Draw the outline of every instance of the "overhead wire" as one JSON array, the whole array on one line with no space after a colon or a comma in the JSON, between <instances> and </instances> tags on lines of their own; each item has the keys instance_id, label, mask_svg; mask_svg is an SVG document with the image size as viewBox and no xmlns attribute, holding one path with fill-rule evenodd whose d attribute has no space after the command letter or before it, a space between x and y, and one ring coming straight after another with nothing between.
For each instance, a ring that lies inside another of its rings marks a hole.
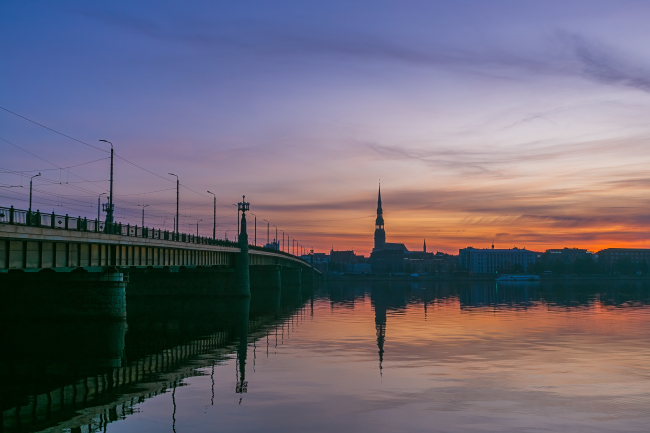
<instances>
[{"instance_id":1,"label":"overhead wire","mask_svg":"<svg viewBox=\"0 0 650 433\"><path fill-rule=\"evenodd\" d=\"M77 139L55 130L21 115L5 108L4 107L0 107L3 110L23 119L27 121L42 127L55 133L85 145L104 152L108 152L107 150L90 144Z\"/></svg>"},{"instance_id":2,"label":"overhead wire","mask_svg":"<svg viewBox=\"0 0 650 433\"><path fill-rule=\"evenodd\" d=\"M107 150L102 148L88 143L63 133L26 117L8 109L0 106L0 109L57 134L77 142L103 152L110 152ZM173 183L175 179L170 179L145 168L127 159L116 153L114 153L115 156L124 161L150 174ZM60 169L65 169L23 148L2 138L0 138L3 141L28 153L33 156L42 160ZM205 198L210 198L210 197L191 188L179 182L178 185L196 194ZM86 182L94 184L94 181L89 181L77 175L70 173ZM222 202L215 197L215 200L223 206L231 206ZM97 194L93 191L88 191L86 192ZM130 194L133 195L141 195L139 194ZM96 161L106 159L103 158Z\"/></svg>"}]
</instances>

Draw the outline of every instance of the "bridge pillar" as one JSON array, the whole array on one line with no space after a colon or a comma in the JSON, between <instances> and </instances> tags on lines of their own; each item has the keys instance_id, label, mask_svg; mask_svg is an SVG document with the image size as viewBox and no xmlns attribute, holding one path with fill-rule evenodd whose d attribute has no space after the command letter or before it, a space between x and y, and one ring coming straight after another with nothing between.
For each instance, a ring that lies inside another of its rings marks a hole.
<instances>
[{"instance_id":1,"label":"bridge pillar","mask_svg":"<svg viewBox=\"0 0 650 433\"><path fill-rule=\"evenodd\" d=\"M103 272L88 272L82 269L78 269L72 272L57 272L50 270L35 272L11 271L0 275L0 295L3 300L0 314L6 318L50 319L54 318L69 319L79 318L121 320L126 320L126 283L122 273L113 268L108 268Z\"/></svg>"}]
</instances>

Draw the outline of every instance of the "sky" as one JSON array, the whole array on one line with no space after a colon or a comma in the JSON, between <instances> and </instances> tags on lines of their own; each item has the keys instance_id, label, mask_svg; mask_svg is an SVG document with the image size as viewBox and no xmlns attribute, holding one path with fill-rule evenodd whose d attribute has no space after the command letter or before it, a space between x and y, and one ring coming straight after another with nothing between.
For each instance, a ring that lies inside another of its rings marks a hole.
<instances>
[{"instance_id":1,"label":"sky","mask_svg":"<svg viewBox=\"0 0 650 433\"><path fill-rule=\"evenodd\" d=\"M378 183L381 179L387 242L403 242L411 250L420 250L425 237L429 251L457 252L466 246L534 249L577 247L595 251L608 247L648 247L650 134L650 50L649 3L640 1L296 1L114 2L48 1L1 2L0 12L0 206L28 207L30 176L43 173L34 180L33 207L45 212L96 217L98 195L109 190L108 140L115 144L115 220L140 225L143 204L147 226L171 230L175 211L175 172L180 180L180 230L212 236L214 191L217 199L217 238L235 237L237 222L236 202L244 195L257 219L257 243L266 243L267 219L272 240L277 229L315 251L351 249L367 256L372 248ZM254 237L254 216L250 217L249 237Z\"/></svg>"}]
</instances>

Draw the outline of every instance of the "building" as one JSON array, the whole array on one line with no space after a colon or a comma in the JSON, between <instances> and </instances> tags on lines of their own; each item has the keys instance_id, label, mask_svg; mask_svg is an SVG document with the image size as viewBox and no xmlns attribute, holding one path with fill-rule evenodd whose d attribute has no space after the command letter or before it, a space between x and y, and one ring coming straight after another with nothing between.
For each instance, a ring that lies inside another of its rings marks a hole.
<instances>
[{"instance_id":1,"label":"building","mask_svg":"<svg viewBox=\"0 0 650 433\"><path fill-rule=\"evenodd\" d=\"M408 252L408 250L403 243L386 243L386 235L384 227L383 211L382 206L380 185L379 187L377 211L377 216L375 224L374 241L374 246L373 251L391 250L404 252Z\"/></svg>"},{"instance_id":2,"label":"building","mask_svg":"<svg viewBox=\"0 0 650 433\"><path fill-rule=\"evenodd\" d=\"M560 261L565 264L571 265L578 259L585 259L589 258L593 259L593 254L585 249L573 248L564 248L562 249L547 249L544 255L543 260L551 262Z\"/></svg>"},{"instance_id":3,"label":"building","mask_svg":"<svg viewBox=\"0 0 650 433\"><path fill-rule=\"evenodd\" d=\"M404 267L405 255L408 251L404 244L398 243L387 243L384 224L380 185L379 187L377 206L377 215L375 223L374 242L374 247L368 261L372 268L372 272L376 274L380 274L399 273L404 272Z\"/></svg>"},{"instance_id":4,"label":"building","mask_svg":"<svg viewBox=\"0 0 650 433\"><path fill-rule=\"evenodd\" d=\"M534 265L539 253L524 249L520 249L516 247L511 249L494 249L494 247L487 249L476 249L472 247L468 247L459 250L459 268L474 274L497 273L507 273L524 272L530 269L530 264Z\"/></svg>"},{"instance_id":5,"label":"building","mask_svg":"<svg viewBox=\"0 0 650 433\"><path fill-rule=\"evenodd\" d=\"M614 271L626 273L631 273L631 271L642 271L647 272L647 264L650 263L650 249L618 248L608 248L602 250L597 253L599 265L603 271L608 272ZM638 265L646 264L642 267ZM628 266L631 270L627 270Z\"/></svg>"},{"instance_id":6,"label":"building","mask_svg":"<svg viewBox=\"0 0 650 433\"><path fill-rule=\"evenodd\" d=\"M329 268L329 272L361 274L367 274L371 272L371 267L364 256L355 254L354 251L349 250L347 251L338 251L330 250Z\"/></svg>"}]
</instances>

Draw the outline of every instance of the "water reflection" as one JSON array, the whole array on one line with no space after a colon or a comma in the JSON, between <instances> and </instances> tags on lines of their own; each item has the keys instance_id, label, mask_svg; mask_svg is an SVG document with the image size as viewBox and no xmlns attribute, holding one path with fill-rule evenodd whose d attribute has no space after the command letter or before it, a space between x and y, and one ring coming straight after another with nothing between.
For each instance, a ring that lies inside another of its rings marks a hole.
<instances>
[{"instance_id":1,"label":"water reflection","mask_svg":"<svg viewBox=\"0 0 650 433\"><path fill-rule=\"evenodd\" d=\"M274 292L254 293L251 300L181 299L127 303L128 322L82 323L26 323L4 326L0 373L3 431L41 431L54 428L100 432L126 423L131 430L159 430L158 424L143 429L130 423L134 418L159 422L164 415L166 429L174 431L205 431L216 425L225 430L330 431L360 431L429 430L443 422L442 431L523 431L534 428L556 431L633 431L647 420L642 409L650 400L650 381L643 369L649 357L650 337L645 330L650 319L650 285L645 282L557 282L528 285L485 282L411 282L361 281L352 283L338 282L315 288L291 287ZM596 416L607 418L609 424L593 424ZM632 421L620 421L624 411ZM140 409L139 417L128 417Z\"/></svg>"},{"instance_id":2,"label":"water reflection","mask_svg":"<svg viewBox=\"0 0 650 433\"><path fill-rule=\"evenodd\" d=\"M212 369L212 404L214 404L214 368L234 358L237 366L235 394L247 393L246 367L249 342L260 338L302 306L302 295L299 287L269 306L265 299L207 299L198 297L176 298L129 299L127 305L127 321L39 321L2 323L2 354L0 358L0 407L2 415L2 431L40 431L51 428L91 431L104 431L108 423L123 419L133 412L133 406L155 396L170 392L173 404L172 429L176 422L176 391L186 378L203 374L200 369L207 366Z\"/></svg>"}]
</instances>

